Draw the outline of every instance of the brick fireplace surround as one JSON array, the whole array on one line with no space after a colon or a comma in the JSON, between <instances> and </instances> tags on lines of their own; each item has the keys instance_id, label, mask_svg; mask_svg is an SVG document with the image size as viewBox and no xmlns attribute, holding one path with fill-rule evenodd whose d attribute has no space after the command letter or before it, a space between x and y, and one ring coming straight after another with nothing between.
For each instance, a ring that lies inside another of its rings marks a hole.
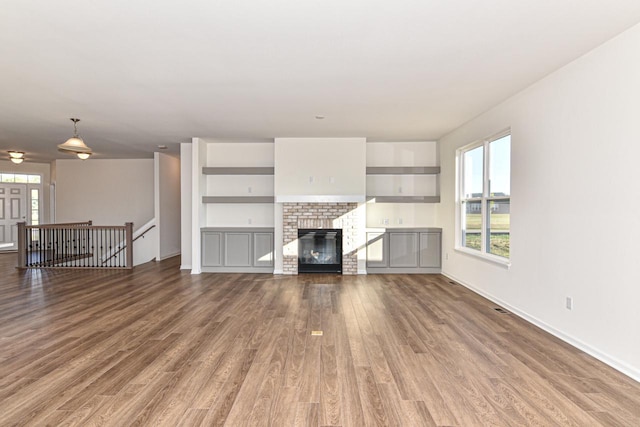
<instances>
[{"instance_id":1,"label":"brick fireplace surround","mask_svg":"<svg viewBox=\"0 0 640 427\"><path fill-rule=\"evenodd\" d=\"M283 274L298 275L298 229L342 229L343 237L342 270L345 275L357 275L357 250L354 244L358 239L357 203L283 203L283 239L284 243L283 256Z\"/></svg>"}]
</instances>

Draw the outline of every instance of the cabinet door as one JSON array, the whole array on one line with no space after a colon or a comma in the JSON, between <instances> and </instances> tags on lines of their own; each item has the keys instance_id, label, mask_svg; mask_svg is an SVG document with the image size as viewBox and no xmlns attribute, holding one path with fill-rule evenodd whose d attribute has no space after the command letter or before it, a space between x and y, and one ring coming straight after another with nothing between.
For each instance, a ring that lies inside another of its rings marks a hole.
<instances>
[{"instance_id":1,"label":"cabinet door","mask_svg":"<svg viewBox=\"0 0 640 427\"><path fill-rule=\"evenodd\" d=\"M217 267L222 266L222 233L218 232L202 232L202 267Z\"/></svg>"},{"instance_id":2,"label":"cabinet door","mask_svg":"<svg viewBox=\"0 0 640 427\"><path fill-rule=\"evenodd\" d=\"M389 232L389 267L398 267L413 268L418 267L418 257L419 253L418 248L418 242L419 238L417 232Z\"/></svg>"},{"instance_id":3,"label":"cabinet door","mask_svg":"<svg viewBox=\"0 0 640 427\"><path fill-rule=\"evenodd\" d=\"M437 268L441 267L441 233L420 233L420 267L428 267Z\"/></svg>"},{"instance_id":4,"label":"cabinet door","mask_svg":"<svg viewBox=\"0 0 640 427\"><path fill-rule=\"evenodd\" d=\"M254 233L253 267L269 267L273 266L273 254L274 250L273 237L273 233Z\"/></svg>"},{"instance_id":5,"label":"cabinet door","mask_svg":"<svg viewBox=\"0 0 640 427\"><path fill-rule=\"evenodd\" d=\"M388 267L389 263L388 254L388 235L383 232L367 232L367 267Z\"/></svg>"},{"instance_id":6,"label":"cabinet door","mask_svg":"<svg viewBox=\"0 0 640 427\"><path fill-rule=\"evenodd\" d=\"M225 235L225 257L224 266L229 267L251 267L251 232L227 232Z\"/></svg>"}]
</instances>

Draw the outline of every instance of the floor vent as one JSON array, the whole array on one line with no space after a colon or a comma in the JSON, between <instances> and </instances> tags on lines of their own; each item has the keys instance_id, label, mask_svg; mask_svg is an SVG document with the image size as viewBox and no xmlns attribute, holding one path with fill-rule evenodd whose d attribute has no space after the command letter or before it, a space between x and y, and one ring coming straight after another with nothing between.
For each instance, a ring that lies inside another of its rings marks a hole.
<instances>
[{"instance_id":1,"label":"floor vent","mask_svg":"<svg viewBox=\"0 0 640 427\"><path fill-rule=\"evenodd\" d=\"M448 283L453 285L457 285L457 283L453 281L449 281Z\"/></svg>"},{"instance_id":2,"label":"floor vent","mask_svg":"<svg viewBox=\"0 0 640 427\"><path fill-rule=\"evenodd\" d=\"M508 314L510 313L502 308L498 307L497 307L495 308L494 309L494 310L502 314Z\"/></svg>"}]
</instances>

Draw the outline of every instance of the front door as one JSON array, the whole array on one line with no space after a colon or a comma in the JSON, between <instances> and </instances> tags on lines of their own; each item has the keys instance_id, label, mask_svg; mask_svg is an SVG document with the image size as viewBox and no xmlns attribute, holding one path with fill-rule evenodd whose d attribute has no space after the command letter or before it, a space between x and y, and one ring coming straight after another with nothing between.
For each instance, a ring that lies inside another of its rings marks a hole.
<instances>
[{"instance_id":1,"label":"front door","mask_svg":"<svg viewBox=\"0 0 640 427\"><path fill-rule=\"evenodd\" d=\"M27 221L27 184L15 184L5 183L0 185L0 250L13 250L17 249L17 223L23 221Z\"/></svg>"}]
</instances>

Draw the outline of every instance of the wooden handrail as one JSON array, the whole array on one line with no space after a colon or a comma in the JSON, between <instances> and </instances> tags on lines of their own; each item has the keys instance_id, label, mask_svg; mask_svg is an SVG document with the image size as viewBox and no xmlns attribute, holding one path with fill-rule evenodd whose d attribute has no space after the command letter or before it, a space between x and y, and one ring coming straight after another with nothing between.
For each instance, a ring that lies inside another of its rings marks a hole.
<instances>
[{"instance_id":1,"label":"wooden handrail","mask_svg":"<svg viewBox=\"0 0 640 427\"><path fill-rule=\"evenodd\" d=\"M145 234L157 225L153 224L144 231L139 235L133 239L131 240L130 245L141 237L144 237ZM110 260L112 258L119 254L122 251L129 245L125 244L124 246L120 248L113 254L109 257L103 261L103 264Z\"/></svg>"},{"instance_id":2,"label":"wooden handrail","mask_svg":"<svg viewBox=\"0 0 640 427\"><path fill-rule=\"evenodd\" d=\"M92 226L92 221L88 221L84 222L80 222L60 223L51 224L29 225L24 224L28 228L59 228L63 227L67 228L78 227L83 227Z\"/></svg>"},{"instance_id":3,"label":"wooden handrail","mask_svg":"<svg viewBox=\"0 0 640 427\"><path fill-rule=\"evenodd\" d=\"M144 231L139 235L135 237L132 241L134 242L140 238L141 237L142 237L149 231L157 225L153 224Z\"/></svg>"},{"instance_id":4,"label":"wooden handrail","mask_svg":"<svg viewBox=\"0 0 640 427\"><path fill-rule=\"evenodd\" d=\"M32 229L63 229L86 230L114 229L121 230L126 229L126 225L122 226L106 226L98 225L100 226L89 225L85 226L75 225L67 225L49 224L44 225L25 225L25 229L29 230Z\"/></svg>"}]
</instances>

